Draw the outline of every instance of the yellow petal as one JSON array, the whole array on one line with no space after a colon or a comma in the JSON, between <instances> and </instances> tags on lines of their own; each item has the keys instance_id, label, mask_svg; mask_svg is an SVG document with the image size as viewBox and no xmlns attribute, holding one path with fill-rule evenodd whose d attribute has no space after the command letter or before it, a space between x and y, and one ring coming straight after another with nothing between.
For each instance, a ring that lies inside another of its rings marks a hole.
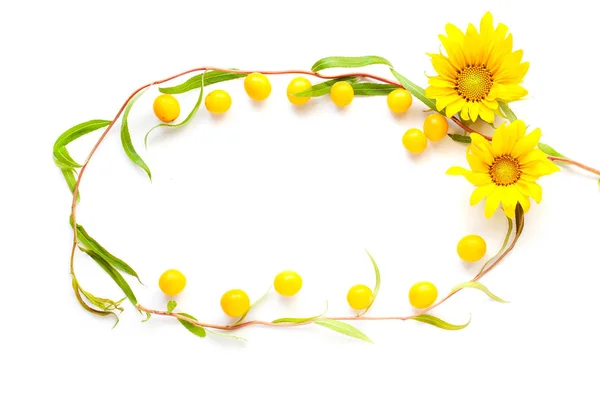
<instances>
[{"instance_id":1,"label":"yellow petal","mask_svg":"<svg viewBox=\"0 0 600 400\"><path fill-rule=\"evenodd\" d=\"M468 107L464 107L461 111L460 114L461 118L466 121L470 119L469 114L469 109Z\"/></svg>"},{"instance_id":2,"label":"yellow petal","mask_svg":"<svg viewBox=\"0 0 600 400\"><path fill-rule=\"evenodd\" d=\"M501 156L506 154L505 151L504 138L505 136L504 131L507 127L506 123L502 123L495 131L492 137L492 154L496 157Z\"/></svg>"},{"instance_id":3,"label":"yellow petal","mask_svg":"<svg viewBox=\"0 0 600 400\"><path fill-rule=\"evenodd\" d=\"M464 50L465 59L468 65L480 65L482 61L480 38L477 30L473 24L469 24L464 40Z\"/></svg>"},{"instance_id":4,"label":"yellow petal","mask_svg":"<svg viewBox=\"0 0 600 400\"><path fill-rule=\"evenodd\" d=\"M435 54L428 54L431 58L432 64L437 73L441 76L450 79L456 79L458 71L453 67L449 59L443 55Z\"/></svg>"},{"instance_id":5,"label":"yellow petal","mask_svg":"<svg viewBox=\"0 0 600 400\"><path fill-rule=\"evenodd\" d=\"M484 43L488 42L491 38L494 32L493 23L493 18L492 14L488 10L484 15L481 20L480 25L480 32L482 39Z\"/></svg>"},{"instance_id":6,"label":"yellow petal","mask_svg":"<svg viewBox=\"0 0 600 400\"><path fill-rule=\"evenodd\" d=\"M508 218L515 218L515 213L516 205L519 199L519 195L514 186L507 186L505 190L504 194L502 198L502 204L504 211Z\"/></svg>"},{"instance_id":7,"label":"yellow petal","mask_svg":"<svg viewBox=\"0 0 600 400\"><path fill-rule=\"evenodd\" d=\"M469 114L470 118L472 121L476 121L479 114L479 104L475 102L469 104Z\"/></svg>"},{"instance_id":8,"label":"yellow petal","mask_svg":"<svg viewBox=\"0 0 600 400\"><path fill-rule=\"evenodd\" d=\"M476 173L465 169L461 167L452 167L447 170L446 174L451 175L461 175L465 177L470 183L476 186L480 186L489 184L492 182L489 174L485 173Z\"/></svg>"},{"instance_id":9,"label":"yellow petal","mask_svg":"<svg viewBox=\"0 0 600 400\"><path fill-rule=\"evenodd\" d=\"M441 87L430 86L426 88L425 96L429 98L434 98L436 99L441 97L454 95L457 93L456 92L453 88Z\"/></svg>"},{"instance_id":10,"label":"yellow petal","mask_svg":"<svg viewBox=\"0 0 600 400\"><path fill-rule=\"evenodd\" d=\"M519 140L518 141L513 150L512 155L515 158L520 158L525 155L529 153L537 146L541 136L541 130L538 128L533 131L526 136Z\"/></svg>"},{"instance_id":11,"label":"yellow petal","mask_svg":"<svg viewBox=\"0 0 600 400\"><path fill-rule=\"evenodd\" d=\"M532 198L539 204L542 200L542 189L540 185L534 182L530 182L519 180L517 183L518 188L524 195Z\"/></svg>"},{"instance_id":12,"label":"yellow petal","mask_svg":"<svg viewBox=\"0 0 600 400\"><path fill-rule=\"evenodd\" d=\"M449 119L450 118L455 115L458 111L462 110L466 105L467 104L465 99L461 98L459 98L459 99L452 103L446 107L446 115Z\"/></svg>"},{"instance_id":13,"label":"yellow petal","mask_svg":"<svg viewBox=\"0 0 600 400\"><path fill-rule=\"evenodd\" d=\"M503 85L498 84L494 86L498 88L497 89L496 98L508 102L522 99L524 97L528 94L528 91L521 86L516 84Z\"/></svg>"},{"instance_id":14,"label":"yellow petal","mask_svg":"<svg viewBox=\"0 0 600 400\"><path fill-rule=\"evenodd\" d=\"M445 88L452 88L453 90L456 85L455 81L447 79L448 78L442 77L430 77L428 81L429 85L436 87Z\"/></svg>"},{"instance_id":15,"label":"yellow petal","mask_svg":"<svg viewBox=\"0 0 600 400\"><path fill-rule=\"evenodd\" d=\"M466 157L468 162L473 172L478 172L485 173L489 171L489 165L485 163L482 159L475 154L473 153L472 148L470 145Z\"/></svg>"},{"instance_id":16,"label":"yellow petal","mask_svg":"<svg viewBox=\"0 0 600 400\"><path fill-rule=\"evenodd\" d=\"M542 161L547 160L547 155L537 148L525 154L520 157L519 160L520 165L523 166L528 164L532 162Z\"/></svg>"},{"instance_id":17,"label":"yellow petal","mask_svg":"<svg viewBox=\"0 0 600 400\"><path fill-rule=\"evenodd\" d=\"M496 185L492 184L487 184L489 185L485 185L477 187L473 192L470 199L470 205L474 205L478 203L484 198L491 194L496 188Z\"/></svg>"},{"instance_id":18,"label":"yellow petal","mask_svg":"<svg viewBox=\"0 0 600 400\"><path fill-rule=\"evenodd\" d=\"M480 118L489 123L493 123L495 119L495 114L493 110L489 108L482 102L479 106L479 114ZM496 105L497 107L497 102Z\"/></svg>"},{"instance_id":19,"label":"yellow petal","mask_svg":"<svg viewBox=\"0 0 600 400\"><path fill-rule=\"evenodd\" d=\"M521 171L526 174L534 176L542 176L551 174L560 171L557 165L552 162L548 160L542 161L536 161L528 163L527 165L521 166Z\"/></svg>"},{"instance_id":20,"label":"yellow petal","mask_svg":"<svg viewBox=\"0 0 600 400\"><path fill-rule=\"evenodd\" d=\"M457 94L453 94L453 95L439 97L436 101L436 107L438 111L442 111L445 108L450 104L462 98Z\"/></svg>"},{"instance_id":21,"label":"yellow petal","mask_svg":"<svg viewBox=\"0 0 600 400\"><path fill-rule=\"evenodd\" d=\"M490 142L478 133L471 133L470 137L471 137L472 146L471 151L477 156L482 159L482 161L488 165L492 164L494 160L494 156L493 156Z\"/></svg>"},{"instance_id":22,"label":"yellow petal","mask_svg":"<svg viewBox=\"0 0 600 400\"><path fill-rule=\"evenodd\" d=\"M484 212L486 217L489 218L492 216L499 206L504 189L503 187L497 186L492 193L488 195L486 201L485 206L485 210Z\"/></svg>"}]
</instances>

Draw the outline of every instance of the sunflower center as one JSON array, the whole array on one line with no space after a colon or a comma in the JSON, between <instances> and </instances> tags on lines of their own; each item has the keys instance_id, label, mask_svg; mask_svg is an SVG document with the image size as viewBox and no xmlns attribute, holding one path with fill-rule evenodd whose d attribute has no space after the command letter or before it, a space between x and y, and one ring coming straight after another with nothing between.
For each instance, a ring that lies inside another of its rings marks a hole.
<instances>
[{"instance_id":1,"label":"sunflower center","mask_svg":"<svg viewBox=\"0 0 600 400\"><path fill-rule=\"evenodd\" d=\"M468 102L478 102L482 100L487 96L491 89L493 84L493 79L490 72L487 69L485 65L469 65L458 73L455 83L455 89L460 96Z\"/></svg>"},{"instance_id":2,"label":"sunflower center","mask_svg":"<svg viewBox=\"0 0 600 400\"><path fill-rule=\"evenodd\" d=\"M508 186L517 182L521 175L520 165L516 159L508 155L504 155L494 159L492 164L489 169L489 173L492 180L496 185L503 186Z\"/></svg>"}]
</instances>

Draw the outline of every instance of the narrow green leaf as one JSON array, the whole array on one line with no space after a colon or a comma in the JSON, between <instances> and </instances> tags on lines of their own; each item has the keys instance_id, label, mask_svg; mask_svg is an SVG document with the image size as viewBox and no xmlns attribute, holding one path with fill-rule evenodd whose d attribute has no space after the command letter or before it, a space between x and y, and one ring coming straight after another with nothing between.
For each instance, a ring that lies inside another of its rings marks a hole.
<instances>
[{"instance_id":1,"label":"narrow green leaf","mask_svg":"<svg viewBox=\"0 0 600 400\"><path fill-rule=\"evenodd\" d=\"M508 303L508 301L506 301L495 295L485 286L479 282L465 282L455 286L451 291L451 293L455 292L458 290L466 288L470 288L477 289L485 293L486 294L492 299L501 303Z\"/></svg>"},{"instance_id":2,"label":"narrow green leaf","mask_svg":"<svg viewBox=\"0 0 600 400\"><path fill-rule=\"evenodd\" d=\"M507 217L508 225L507 232L503 243L502 246L499 251L484 264L478 274L479 275L483 272L490 263L503 253L507 246L509 241L509 239L513 230L513 223L512 219Z\"/></svg>"},{"instance_id":3,"label":"narrow green leaf","mask_svg":"<svg viewBox=\"0 0 600 400\"><path fill-rule=\"evenodd\" d=\"M81 295L81 289L77 281L73 275L72 282L72 286L77 299L81 306L87 311L96 315L103 316L114 315L117 319L115 327L118 322L118 317L115 312L109 311L99 310L91 307L84 301Z\"/></svg>"},{"instance_id":4,"label":"narrow green leaf","mask_svg":"<svg viewBox=\"0 0 600 400\"><path fill-rule=\"evenodd\" d=\"M82 226L78 224L77 226L78 234L78 239L85 247L99 255L108 262L114 267L123 272L136 278L139 283L143 285L136 271L127 264L127 263L110 253L93 238L90 236Z\"/></svg>"},{"instance_id":5,"label":"narrow green leaf","mask_svg":"<svg viewBox=\"0 0 600 400\"><path fill-rule=\"evenodd\" d=\"M369 65L382 64L392 67L391 63L383 57L375 56L348 57L338 56L334 56L332 57L328 57L321 59L314 64L310 69L314 72L330 68L357 68L367 66Z\"/></svg>"},{"instance_id":6,"label":"narrow green leaf","mask_svg":"<svg viewBox=\"0 0 600 400\"><path fill-rule=\"evenodd\" d=\"M294 97L318 97L329 94L332 86L338 82L344 81L353 82L358 79L355 77L342 77L344 78L331 79L318 84L314 85L310 88L304 91L297 93L293 94Z\"/></svg>"},{"instance_id":7,"label":"narrow green leaf","mask_svg":"<svg viewBox=\"0 0 600 400\"><path fill-rule=\"evenodd\" d=\"M312 321L317 319L320 318L325 315L328 309L328 302L326 302L326 304L325 311L318 315L312 317L304 318L283 318L277 319L272 321L272 323L303 323Z\"/></svg>"},{"instance_id":8,"label":"narrow green leaf","mask_svg":"<svg viewBox=\"0 0 600 400\"><path fill-rule=\"evenodd\" d=\"M192 77L180 85L158 89L161 93L172 94L180 94L201 87L203 77L204 79L204 87L217 83L241 78L246 76L246 74L239 74L228 72L214 71L210 71Z\"/></svg>"},{"instance_id":9,"label":"narrow green leaf","mask_svg":"<svg viewBox=\"0 0 600 400\"><path fill-rule=\"evenodd\" d=\"M105 311L112 311L116 310L123 311L123 307L120 307L121 303L126 299L126 297L117 301L116 302L110 299L102 298L95 296L89 292L80 287L79 288L81 292L91 304Z\"/></svg>"},{"instance_id":10,"label":"narrow green leaf","mask_svg":"<svg viewBox=\"0 0 600 400\"><path fill-rule=\"evenodd\" d=\"M146 322L150 319L152 315L148 312L145 312L146 316L147 317L140 322Z\"/></svg>"},{"instance_id":11,"label":"narrow green leaf","mask_svg":"<svg viewBox=\"0 0 600 400\"><path fill-rule=\"evenodd\" d=\"M204 90L204 86L201 81L201 88L198 99L194 106L186 118L182 122L175 124L168 124L162 123L155 126L149 130L144 139L144 144L147 148L147 141L148 137L153 130L159 127L168 127L173 128L182 126L189 122L195 114L201 105L203 97Z\"/></svg>"},{"instance_id":12,"label":"narrow green leaf","mask_svg":"<svg viewBox=\"0 0 600 400\"><path fill-rule=\"evenodd\" d=\"M512 110L508 105L508 104L503 102L499 102L499 106L502 111L509 121L512 122L516 121L518 119L514 112Z\"/></svg>"},{"instance_id":13,"label":"narrow green leaf","mask_svg":"<svg viewBox=\"0 0 600 400\"><path fill-rule=\"evenodd\" d=\"M205 331L216 336L223 337L231 339L239 340L241 341L248 342L248 340L242 337L238 336L231 335L225 334L207 329L205 329Z\"/></svg>"},{"instance_id":14,"label":"narrow green leaf","mask_svg":"<svg viewBox=\"0 0 600 400\"><path fill-rule=\"evenodd\" d=\"M80 247L80 249L91 257L107 273L122 290L123 292L134 306L138 305L137 304L137 300L134 294L129 285L117 269L110 264L103 258L98 254L92 250L86 249Z\"/></svg>"},{"instance_id":15,"label":"narrow green leaf","mask_svg":"<svg viewBox=\"0 0 600 400\"><path fill-rule=\"evenodd\" d=\"M541 151L550 156L565 158L567 158L566 156L560 153L550 146L546 144L540 142L539 144L538 142L538 147Z\"/></svg>"},{"instance_id":16,"label":"narrow green leaf","mask_svg":"<svg viewBox=\"0 0 600 400\"><path fill-rule=\"evenodd\" d=\"M515 242L519 238L523 230L524 226L524 212L522 206L518 203L517 203L515 211L515 225L516 233Z\"/></svg>"},{"instance_id":17,"label":"narrow green leaf","mask_svg":"<svg viewBox=\"0 0 600 400\"><path fill-rule=\"evenodd\" d=\"M351 83L354 90L354 94L357 96L386 96L394 90L399 89L398 85L375 83Z\"/></svg>"},{"instance_id":18,"label":"narrow green leaf","mask_svg":"<svg viewBox=\"0 0 600 400\"><path fill-rule=\"evenodd\" d=\"M74 126L66 131L58 137L54 144L54 149L55 151L64 146L84 135L109 125L112 122L108 120L89 120L91 121L84 122Z\"/></svg>"},{"instance_id":19,"label":"narrow green leaf","mask_svg":"<svg viewBox=\"0 0 600 400\"><path fill-rule=\"evenodd\" d=\"M167 302L167 313L170 314L176 307L178 302L171 300Z\"/></svg>"},{"instance_id":20,"label":"narrow green leaf","mask_svg":"<svg viewBox=\"0 0 600 400\"><path fill-rule=\"evenodd\" d=\"M437 317L428 314L424 314L419 316L413 317L414 320L432 325L442 329L451 330L460 330L466 328L470 323L471 319L465 324L461 325L457 325L451 324Z\"/></svg>"},{"instance_id":21,"label":"narrow green leaf","mask_svg":"<svg viewBox=\"0 0 600 400\"><path fill-rule=\"evenodd\" d=\"M342 334L355 338L368 342L372 343L371 339L370 339L363 333L359 330L353 326L343 322L335 320L325 319L314 320L314 323Z\"/></svg>"},{"instance_id":22,"label":"narrow green leaf","mask_svg":"<svg viewBox=\"0 0 600 400\"><path fill-rule=\"evenodd\" d=\"M73 159L67 149L63 146L58 148L54 150L54 160L56 165L61 169L66 168L79 168L82 166Z\"/></svg>"},{"instance_id":23,"label":"narrow green leaf","mask_svg":"<svg viewBox=\"0 0 600 400\"><path fill-rule=\"evenodd\" d=\"M368 251L366 251L368 256L369 257L374 268L375 274L375 279L376 281L375 286L373 290L373 300L369 306L361 313L358 315L364 315L371 307L375 301L379 291L380 287L381 280L380 271L374 259Z\"/></svg>"},{"instance_id":24,"label":"narrow green leaf","mask_svg":"<svg viewBox=\"0 0 600 400\"><path fill-rule=\"evenodd\" d=\"M471 139L470 136L466 135L458 134L450 134L449 132L448 136L453 140L460 143L465 143L469 144L471 143Z\"/></svg>"},{"instance_id":25,"label":"narrow green leaf","mask_svg":"<svg viewBox=\"0 0 600 400\"><path fill-rule=\"evenodd\" d=\"M248 309L233 325L236 325L241 323L246 317L250 310L266 297L271 289L271 286L269 286L269 287L265 293L253 303L252 303Z\"/></svg>"},{"instance_id":26,"label":"narrow green leaf","mask_svg":"<svg viewBox=\"0 0 600 400\"><path fill-rule=\"evenodd\" d=\"M417 85L400 74L391 67L391 71L401 85L430 109L436 111L437 109L434 100L427 98L425 94L425 90L421 87Z\"/></svg>"},{"instance_id":27,"label":"narrow green leaf","mask_svg":"<svg viewBox=\"0 0 600 400\"><path fill-rule=\"evenodd\" d=\"M76 183L75 171L72 169L68 169L64 168L66 169L61 169L61 171L64 177L71 192L72 194L74 190ZM79 202L80 198L79 192L77 196L77 202L78 200Z\"/></svg>"},{"instance_id":28,"label":"narrow green leaf","mask_svg":"<svg viewBox=\"0 0 600 400\"><path fill-rule=\"evenodd\" d=\"M203 338L206 336L206 332L204 328L199 326L197 326L187 321L186 321L179 319L178 320L187 330L196 335ZM195 321L197 321L197 319L189 314L183 313L181 313L181 312L177 314L194 320Z\"/></svg>"},{"instance_id":29,"label":"narrow green leaf","mask_svg":"<svg viewBox=\"0 0 600 400\"><path fill-rule=\"evenodd\" d=\"M136 151L133 145L128 125L128 119L129 113L132 107L135 102L145 91L145 90L136 95L135 97L130 100L125 109L122 117L121 132L121 140L123 148L130 160L143 169L148 175L150 180L152 179L150 170L146 164Z\"/></svg>"}]
</instances>

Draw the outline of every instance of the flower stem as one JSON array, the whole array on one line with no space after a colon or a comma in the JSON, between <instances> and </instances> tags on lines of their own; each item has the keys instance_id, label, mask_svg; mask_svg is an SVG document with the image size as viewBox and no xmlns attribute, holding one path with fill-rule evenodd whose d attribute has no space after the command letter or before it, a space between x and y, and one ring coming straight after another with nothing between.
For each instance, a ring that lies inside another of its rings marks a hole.
<instances>
[{"instance_id":1,"label":"flower stem","mask_svg":"<svg viewBox=\"0 0 600 400\"><path fill-rule=\"evenodd\" d=\"M560 162L570 164L592 173L598 176L600 176L600 170L593 168L579 162L566 158L552 156L548 156L548 159L555 162Z\"/></svg>"}]
</instances>

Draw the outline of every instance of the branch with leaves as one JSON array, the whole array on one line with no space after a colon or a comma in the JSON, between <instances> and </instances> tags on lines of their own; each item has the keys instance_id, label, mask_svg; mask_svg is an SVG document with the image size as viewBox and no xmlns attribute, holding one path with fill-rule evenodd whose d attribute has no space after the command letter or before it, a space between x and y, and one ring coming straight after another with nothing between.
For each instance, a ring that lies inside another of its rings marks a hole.
<instances>
[{"instance_id":1,"label":"branch with leaves","mask_svg":"<svg viewBox=\"0 0 600 400\"><path fill-rule=\"evenodd\" d=\"M185 119L178 124L162 123L149 130L144 137L145 145L151 132L158 127L175 129L190 122L202 104L205 86L238 79L256 72L266 75L298 74L312 76L323 81L293 96L300 97L317 97L329 94L333 85L342 81L349 82L356 96L386 96L397 88L404 88L425 105L428 111L438 112L447 116L434 100L426 96L426 91L394 70L392 65L386 58L375 56L360 57L327 57L316 62L310 70L254 71L212 67L195 68L142 86L131 93L111 120L95 119L74 126L59 136L54 145L53 152L55 163L60 169L72 193L70 222L73 229L73 237L69 265L76 298L85 310L101 316L114 315L123 310L122 302L126 299L147 316L157 315L177 318L183 326L198 336L205 337L207 331L218 335L220 331L232 331L253 325L265 325L273 327L291 327L314 324L363 340L370 341L366 335L344 321L413 320L452 330L462 329L469 324L454 325L428 313L465 288L479 289L496 301L503 301L488 290L479 280L498 265L515 246L524 227L524 213L521 204L517 204L514 218L508 218L508 228L506 238L500 251L485 264L481 270L471 281L459 284L446 296L431 306L412 315L391 317L373 317L365 315L369 308L357 316L326 317L325 313L307 318L282 318L271 322L256 320L243 322L245 315L233 325L219 325L201 322L189 314L174 311L176 304L170 301L166 311L153 310L141 305L123 274L139 279L138 273L125 262L111 253L90 236L77 219L77 207L80 200L80 184L87 168L97 150L117 122L121 121L120 133L123 150L130 160L152 177L150 169L133 145L128 122L129 113L137 100L151 86L160 85L186 75L198 73L179 85L158 88L164 94L180 94L199 89L197 101ZM115 301L96 296L83 289L76 277L75 270L75 255L78 248L86 254L104 270L124 293L124 299ZM67 145L81 137L104 128L82 165L74 160L67 149ZM491 142L494 137L476 133L460 115L452 115L447 118L465 134L449 134L455 142L471 144L471 134L476 134ZM369 73L356 71L334 75L322 74L323 70L333 68L356 69L372 65L384 65L389 67L394 80ZM600 171L566 157L540 142L539 149L548 155L548 159L557 163L569 164L600 176ZM512 122L517 119L506 103L500 103L501 115ZM369 253L376 274L375 297L379 289L380 271Z\"/></svg>"}]
</instances>

